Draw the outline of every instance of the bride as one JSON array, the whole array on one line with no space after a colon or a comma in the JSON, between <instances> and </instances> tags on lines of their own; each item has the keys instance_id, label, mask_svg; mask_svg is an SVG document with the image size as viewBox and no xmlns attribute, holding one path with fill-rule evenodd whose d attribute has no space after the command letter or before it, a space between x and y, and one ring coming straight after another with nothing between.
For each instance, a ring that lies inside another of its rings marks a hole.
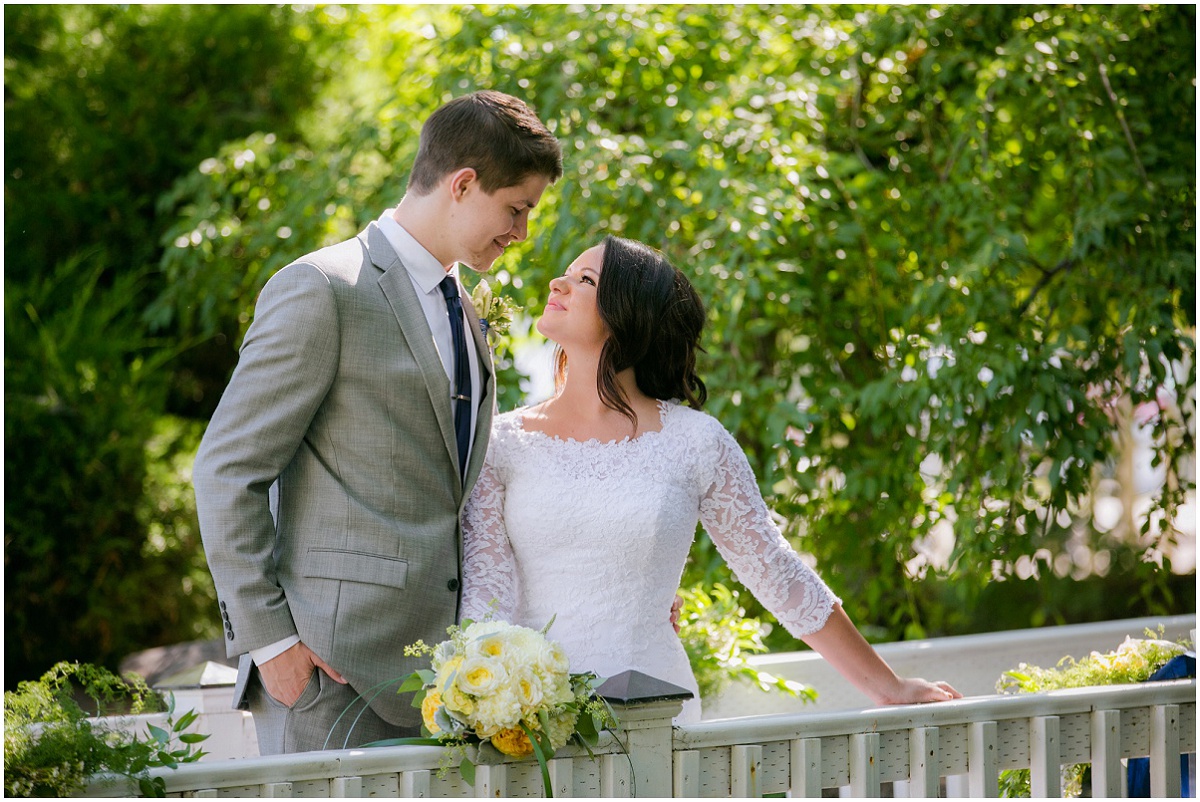
<instances>
[{"instance_id":1,"label":"bride","mask_svg":"<svg viewBox=\"0 0 1200 802\"><path fill-rule=\"evenodd\" d=\"M563 276L554 279L538 331L556 344L554 397L540 404L496 417L485 465L465 510L462 619L491 616L538 630L554 617L550 637L563 645L574 671L590 670L605 678L632 668L691 690L694 695L676 722L700 720L698 690L685 653L668 617L699 519L737 577L794 636L805 641L877 704L932 702L961 697L948 683L898 677L856 630L832 592L789 546L773 522L742 450L717 420L699 410L707 394L695 370L695 356L705 318L702 302L685 277L659 253L644 245L612 236L578 256Z\"/></svg>"}]
</instances>

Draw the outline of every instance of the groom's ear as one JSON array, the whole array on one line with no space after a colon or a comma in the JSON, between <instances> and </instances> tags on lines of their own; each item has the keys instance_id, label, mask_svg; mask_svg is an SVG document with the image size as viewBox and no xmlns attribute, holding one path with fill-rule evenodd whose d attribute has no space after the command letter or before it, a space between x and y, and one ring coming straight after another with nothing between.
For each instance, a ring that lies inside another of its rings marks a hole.
<instances>
[{"instance_id":1,"label":"groom's ear","mask_svg":"<svg viewBox=\"0 0 1200 802\"><path fill-rule=\"evenodd\" d=\"M478 176L475 168L465 167L457 170L450 175L449 182L449 187L453 200L457 201L462 200L468 191L478 185Z\"/></svg>"}]
</instances>

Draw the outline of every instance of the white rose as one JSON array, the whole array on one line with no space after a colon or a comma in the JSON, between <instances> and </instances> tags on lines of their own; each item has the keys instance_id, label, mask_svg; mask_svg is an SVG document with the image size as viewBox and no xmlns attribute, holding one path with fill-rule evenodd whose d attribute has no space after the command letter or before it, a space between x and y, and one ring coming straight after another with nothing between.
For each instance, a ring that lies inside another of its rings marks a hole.
<instances>
[{"instance_id":1,"label":"white rose","mask_svg":"<svg viewBox=\"0 0 1200 802\"><path fill-rule=\"evenodd\" d=\"M515 631L521 629L502 622L487 622L473 625L465 633L467 639L466 650L468 657L481 657L491 659L504 660L506 654L511 650Z\"/></svg>"},{"instance_id":2,"label":"white rose","mask_svg":"<svg viewBox=\"0 0 1200 802\"><path fill-rule=\"evenodd\" d=\"M511 671L524 667L536 668L538 664L538 655L545 646L545 639L536 631L524 627L515 629L506 635L505 651L501 658Z\"/></svg>"},{"instance_id":3,"label":"white rose","mask_svg":"<svg viewBox=\"0 0 1200 802\"><path fill-rule=\"evenodd\" d=\"M471 296L472 304L478 318L486 321L491 310L493 298L493 292L487 279L481 277L478 283L474 289Z\"/></svg>"},{"instance_id":4,"label":"white rose","mask_svg":"<svg viewBox=\"0 0 1200 802\"><path fill-rule=\"evenodd\" d=\"M539 663L541 670L544 674L567 675L570 668L569 660L561 644L554 642L547 642L548 649L539 656Z\"/></svg>"},{"instance_id":5,"label":"white rose","mask_svg":"<svg viewBox=\"0 0 1200 802\"><path fill-rule=\"evenodd\" d=\"M531 668L526 667L517 671L512 674L512 686L522 707L527 714L535 709L542 703L544 695L542 681Z\"/></svg>"},{"instance_id":6,"label":"white rose","mask_svg":"<svg viewBox=\"0 0 1200 802\"><path fill-rule=\"evenodd\" d=\"M567 704L574 700L574 695L568 675L563 674L543 678L543 703L551 707Z\"/></svg>"}]
</instances>

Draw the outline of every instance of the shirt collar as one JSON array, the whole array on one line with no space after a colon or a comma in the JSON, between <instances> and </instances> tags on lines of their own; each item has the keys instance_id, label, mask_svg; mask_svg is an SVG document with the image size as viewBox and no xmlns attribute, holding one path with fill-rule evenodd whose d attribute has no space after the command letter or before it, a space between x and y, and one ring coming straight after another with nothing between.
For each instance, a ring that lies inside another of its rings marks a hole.
<instances>
[{"instance_id":1,"label":"shirt collar","mask_svg":"<svg viewBox=\"0 0 1200 802\"><path fill-rule=\"evenodd\" d=\"M388 209L378 219L377 224L407 269L415 284L425 293L432 293L447 275L444 266L402 226L393 217L394 209ZM457 279L457 264L448 273Z\"/></svg>"}]
</instances>

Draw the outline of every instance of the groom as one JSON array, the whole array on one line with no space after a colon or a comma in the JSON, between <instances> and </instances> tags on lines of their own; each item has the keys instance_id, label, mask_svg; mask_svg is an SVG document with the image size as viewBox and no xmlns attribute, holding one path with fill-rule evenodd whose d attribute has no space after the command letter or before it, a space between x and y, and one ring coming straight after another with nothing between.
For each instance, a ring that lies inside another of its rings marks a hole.
<instances>
[{"instance_id":1,"label":"groom","mask_svg":"<svg viewBox=\"0 0 1200 802\"><path fill-rule=\"evenodd\" d=\"M456 619L460 584L460 511L483 463L496 393L491 361L478 321L453 272L456 262L486 272L508 244L525 239L529 215L547 186L563 174L560 145L529 107L512 96L486 91L454 99L433 113L423 126L405 197L353 239L306 255L279 271L263 288L235 370L201 444L193 472L202 538L217 590L228 654L242 656L235 704L252 709L262 754L354 746L381 738L417 734L421 715L388 684L422 666L402 653L414 641L438 642Z\"/></svg>"}]
</instances>

